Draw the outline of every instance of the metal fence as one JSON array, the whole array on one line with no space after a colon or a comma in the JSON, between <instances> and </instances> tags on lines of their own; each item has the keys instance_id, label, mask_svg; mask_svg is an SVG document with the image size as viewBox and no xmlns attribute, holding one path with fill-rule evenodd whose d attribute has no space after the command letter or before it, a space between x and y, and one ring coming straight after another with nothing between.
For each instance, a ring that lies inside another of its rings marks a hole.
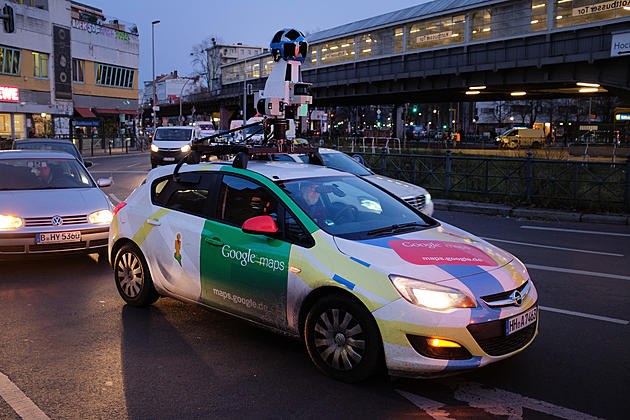
<instances>
[{"instance_id":1,"label":"metal fence","mask_svg":"<svg viewBox=\"0 0 630 420\"><path fill-rule=\"evenodd\" d=\"M453 155L449 149L445 155L378 154L354 152L363 158L366 165L378 173L422 186L431 192L435 197L476 201L497 202L514 205L521 204L531 204L543 207L583 210L630 212L630 154L626 162L613 163L534 159L532 153L528 152L528 158L500 158L461 156Z\"/></svg>"}]
</instances>

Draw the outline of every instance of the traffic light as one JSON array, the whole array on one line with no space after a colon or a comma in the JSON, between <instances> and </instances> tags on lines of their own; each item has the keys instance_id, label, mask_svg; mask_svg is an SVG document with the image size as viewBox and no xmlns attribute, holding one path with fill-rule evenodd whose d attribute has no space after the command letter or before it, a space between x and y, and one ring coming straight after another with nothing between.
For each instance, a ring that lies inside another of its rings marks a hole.
<instances>
[{"instance_id":1,"label":"traffic light","mask_svg":"<svg viewBox=\"0 0 630 420\"><path fill-rule=\"evenodd\" d=\"M415 114L418 110L417 106L414 106L412 110Z\"/></svg>"},{"instance_id":2,"label":"traffic light","mask_svg":"<svg viewBox=\"0 0 630 420\"><path fill-rule=\"evenodd\" d=\"M8 5L5 5L2 10L3 14L2 17L3 21L4 31L8 33L13 33L14 31L14 12L12 7Z\"/></svg>"},{"instance_id":3,"label":"traffic light","mask_svg":"<svg viewBox=\"0 0 630 420\"><path fill-rule=\"evenodd\" d=\"M442 127L443 129L447 129L447 125L443 125Z\"/></svg>"}]
</instances>

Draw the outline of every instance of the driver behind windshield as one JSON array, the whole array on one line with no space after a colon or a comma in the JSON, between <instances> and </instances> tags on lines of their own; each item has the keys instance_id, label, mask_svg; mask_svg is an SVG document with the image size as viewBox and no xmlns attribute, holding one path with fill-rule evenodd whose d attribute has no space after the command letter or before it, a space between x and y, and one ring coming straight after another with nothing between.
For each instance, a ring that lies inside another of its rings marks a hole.
<instances>
[{"instance_id":1,"label":"driver behind windshield","mask_svg":"<svg viewBox=\"0 0 630 420\"><path fill-rule=\"evenodd\" d=\"M315 220L317 224L325 223L327 218L325 206L321 198L321 194L319 190L319 186L317 184L309 182L303 182L300 188L300 195L296 198L301 206L311 218Z\"/></svg>"}]
</instances>

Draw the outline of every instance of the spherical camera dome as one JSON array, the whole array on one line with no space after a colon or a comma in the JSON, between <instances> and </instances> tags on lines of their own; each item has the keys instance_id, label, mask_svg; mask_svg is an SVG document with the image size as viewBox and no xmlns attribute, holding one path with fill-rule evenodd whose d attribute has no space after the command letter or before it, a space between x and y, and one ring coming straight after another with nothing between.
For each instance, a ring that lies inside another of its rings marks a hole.
<instances>
[{"instance_id":1,"label":"spherical camera dome","mask_svg":"<svg viewBox=\"0 0 630 420\"><path fill-rule=\"evenodd\" d=\"M287 61L295 61L304 62L307 54L308 44L303 33L295 29L286 28L277 32L272 39L270 45L272 56L277 63L281 58Z\"/></svg>"}]
</instances>

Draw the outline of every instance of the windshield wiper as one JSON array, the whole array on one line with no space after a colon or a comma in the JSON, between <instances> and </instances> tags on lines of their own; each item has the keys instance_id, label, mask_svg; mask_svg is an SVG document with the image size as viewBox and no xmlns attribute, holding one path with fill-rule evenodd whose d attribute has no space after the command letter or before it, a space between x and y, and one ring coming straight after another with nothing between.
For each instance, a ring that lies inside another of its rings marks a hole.
<instances>
[{"instance_id":1,"label":"windshield wiper","mask_svg":"<svg viewBox=\"0 0 630 420\"><path fill-rule=\"evenodd\" d=\"M396 232L402 230L406 230L410 228L417 227L426 227L426 225L415 222L400 224L396 224L389 226L373 230L367 232L367 235L374 235L382 233Z\"/></svg>"}]
</instances>

